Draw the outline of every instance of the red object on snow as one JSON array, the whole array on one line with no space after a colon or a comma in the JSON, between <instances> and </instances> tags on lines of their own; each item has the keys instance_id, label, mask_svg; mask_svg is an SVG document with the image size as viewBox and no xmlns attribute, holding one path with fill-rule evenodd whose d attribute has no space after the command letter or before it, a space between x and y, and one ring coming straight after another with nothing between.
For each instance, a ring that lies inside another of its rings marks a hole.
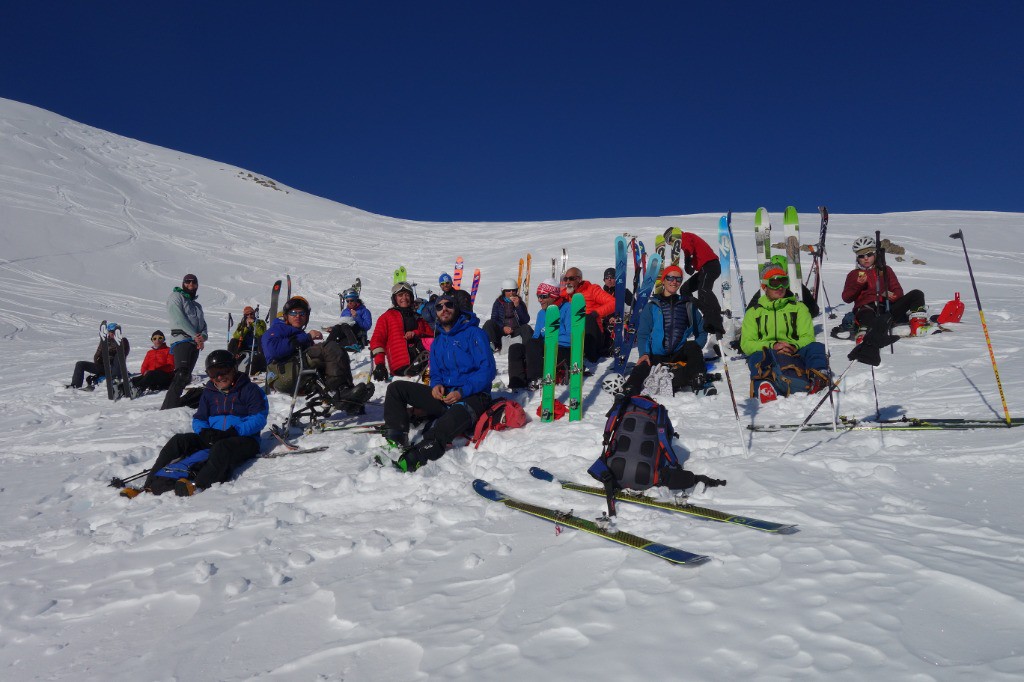
<instances>
[{"instance_id":1,"label":"red object on snow","mask_svg":"<svg viewBox=\"0 0 1024 682\"><path fill-rule=\"evenodd\" d=\"M951 323L959 323L964 313L965 307L960 298L960 293L956 292L953 300L947 302L937 319L938 324Z\"/></svg>"}]
</instances>

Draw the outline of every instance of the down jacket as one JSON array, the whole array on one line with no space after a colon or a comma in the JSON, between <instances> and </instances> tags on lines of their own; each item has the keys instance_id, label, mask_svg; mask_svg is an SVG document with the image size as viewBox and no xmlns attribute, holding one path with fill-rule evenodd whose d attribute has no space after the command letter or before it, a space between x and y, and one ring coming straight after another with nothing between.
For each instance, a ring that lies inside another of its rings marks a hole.
<instances>
[{"instance_id":1,"label":"down jacket","mask_svg":"<svg viewBox=\"0 0 1024 682\"><path fill-rule=\"evenodd\" d=\"M458 390L464 398L477 393L489 393L497 373L494 357L487 334L479 327L479 318L472 312L463 311L450 330L440 327L430 349L430 372L431 388L442 384L448 392Z\"/></svg>"},{"instance_id":2,"label":"down jacket","mask_svg":"<svg viewBox=\"0 0 1024 682\"><path fill-rule=\"evenodd\" d=\"M239 373L235 382L227 391L222 393L214 386L212 381L208 381L201 396L198 409L193 417L192 426L194 433L199 434L205 427L224 431L234 427L239 435L259 439L260 433L266 425L269 411L268 402L264 391L244 374Z\"/></svg>"}]
</instances>

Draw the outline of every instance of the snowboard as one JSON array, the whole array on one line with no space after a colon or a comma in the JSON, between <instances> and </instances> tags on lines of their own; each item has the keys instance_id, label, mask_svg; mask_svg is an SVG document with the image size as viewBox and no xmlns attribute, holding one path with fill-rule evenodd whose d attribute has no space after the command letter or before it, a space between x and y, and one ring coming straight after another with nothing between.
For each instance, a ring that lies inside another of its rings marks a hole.
<instances>
[{"instance_id":1,"label":"snowboard","mask_svg":"<svg viewBox=\"0 0 1024 682\"><path fill-rule=\"evenodd\" d=\"M114 389L111 372L112 364L109 349L107 342L107 321L105 320L100 323L99 336L102 345L102 349L101 355L107 392L107 396L109 400L115 400Z\"/></svg>"},{"instance_id":2,"label":"snowboard","mask_svg":"<svg viewBox=\"0 0 1024 682\"><path fill-rule=\"evenodd\" d=\"M116 381L122 398L125 397L130 399L134 399L130 381L130 374L127 368L126 358L123 349L124 347L122 343L123 337L122 332L119 327L115 333L115 338L117 342L117 348L114 353L114 361L119 373L119 377Z\"/></svg>"}]
</instances>

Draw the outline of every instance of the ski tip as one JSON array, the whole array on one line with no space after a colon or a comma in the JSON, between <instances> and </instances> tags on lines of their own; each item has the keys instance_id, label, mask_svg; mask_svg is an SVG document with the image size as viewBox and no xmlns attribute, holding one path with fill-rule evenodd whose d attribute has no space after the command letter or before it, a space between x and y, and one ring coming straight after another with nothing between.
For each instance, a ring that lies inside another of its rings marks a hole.
<instances>
[{"instance_id":1,"label":"ski tip","mask_svg":"<svg viewBox=\"0 0 1024 682\"><path fill-rule=\"evenodd\" d=\"M493 501L502 501L506 496L496 489L491 486L488 482L481 479L475 479L472 484L474 491L486 498Z\"/></svg>"},{"instance_id":2,"label":"ski tip","mask_svg":"<svg viewBox=\"0 0 1024 682\"><path fill-rule=\"evenodd\" d=\"M528 472L534 477L538 479L550 482L554 481L554 476L549 472L541 468L537 467L531 467Z\"/></svg>"}]
</instances>

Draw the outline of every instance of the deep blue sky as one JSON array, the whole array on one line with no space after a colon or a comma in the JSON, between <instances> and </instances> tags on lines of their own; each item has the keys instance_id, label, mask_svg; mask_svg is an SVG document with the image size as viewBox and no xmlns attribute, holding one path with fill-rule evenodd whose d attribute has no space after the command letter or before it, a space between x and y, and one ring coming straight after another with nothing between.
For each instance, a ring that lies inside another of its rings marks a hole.
<instances>
[{"instance_id":1,"label":"deep blue sky","mask_svg":"<svg viewBox=\"0 0 1024 682\"><path fill-rule=\"evenodd\" d=\"M805 212L824 202L836 213L937 209L1024 210L1024 49L1021 45L1024 2L744 2L466 1L366 2L57 2L8 2L0 29L0 96L39 106L99 128L250 169L303 190L381 214L423 220L519 220L657 215L794 206Z\"/></svg>"}]
</instances>

